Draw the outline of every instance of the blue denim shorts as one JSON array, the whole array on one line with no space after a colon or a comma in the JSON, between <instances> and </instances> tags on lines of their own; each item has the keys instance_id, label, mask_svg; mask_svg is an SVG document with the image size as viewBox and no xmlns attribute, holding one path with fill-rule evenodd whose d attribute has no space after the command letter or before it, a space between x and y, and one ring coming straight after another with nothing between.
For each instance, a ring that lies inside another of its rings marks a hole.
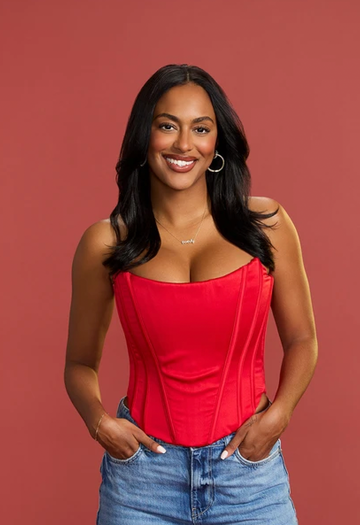
<instances>
[{"instance_id":1,"label":"blue denim shorts","mask_svg":"<svg viewBox=\"0 0 360 525\"><path fill-rule=\"evenodd\" d=\"M238 449L230 456L224 460L220 459L220 454L234 436L234 432L208 445L199 447L188 447L170 444L153 436L149 436L157 442L163 445L166 450L164 454L153 452L141 443L133 455L125 459L114 458L105 449L100 468L102 479L99 491L99 503L96 525L188 525L192 524L213 525L298 525L296 513L290 494L289 476L284 461L280 439L276 442L267 458L254 462L243 458ZM138 426L130 414L130 410L124 403L125 396L120 400L116 417L126 419Z\"/></svg>"}]
</instances>

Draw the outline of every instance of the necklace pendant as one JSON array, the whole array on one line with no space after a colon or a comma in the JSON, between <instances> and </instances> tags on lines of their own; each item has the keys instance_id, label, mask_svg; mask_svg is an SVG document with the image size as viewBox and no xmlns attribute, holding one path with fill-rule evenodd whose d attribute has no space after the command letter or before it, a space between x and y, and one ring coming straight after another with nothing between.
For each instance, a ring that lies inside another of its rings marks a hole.
<instances>
[{"instance_id":1,"label":"necklace pendant","mask_svg":"<svg viewBox=\"0 0 360 525\"><path fill-rule=\"evenodd\" d=\"M194 243L195 241L194 239L190 239L188 240L182 240L181 243L183 244Z\"/></svg>"}]
</instances>

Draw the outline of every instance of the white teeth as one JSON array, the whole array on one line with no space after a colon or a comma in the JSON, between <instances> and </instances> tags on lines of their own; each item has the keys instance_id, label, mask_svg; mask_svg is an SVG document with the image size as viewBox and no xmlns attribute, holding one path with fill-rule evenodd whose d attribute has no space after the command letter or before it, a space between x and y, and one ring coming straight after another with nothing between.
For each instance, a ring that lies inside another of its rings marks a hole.
<instances>
[{"instance_id":1,"label":"white teeth","mask_svg":"<svg viewBox=\"0 0 360 525\"><path fill-rule=\"evenodd\" d=\"M195 162L194 160L192 161L184 161L176 160L172 158L165 157L168 162L175 164L181 167L188 166Z\"/></svg>"}]
</instances>

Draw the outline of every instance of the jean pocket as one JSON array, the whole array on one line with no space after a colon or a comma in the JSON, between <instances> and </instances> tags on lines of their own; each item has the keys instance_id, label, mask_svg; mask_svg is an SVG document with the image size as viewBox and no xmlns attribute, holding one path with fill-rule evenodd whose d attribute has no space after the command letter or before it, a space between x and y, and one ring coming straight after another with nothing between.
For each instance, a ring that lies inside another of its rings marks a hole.
<instances>
[{"instance_id":1,"label":"jean pocket","mask_svg":"<svg viewBox=\"0 0 360 525\"><path fill-rule=\"evenodd\" d=\"M112 463L121 464L128 464L139 458L141 454L143 451L143 445L140 441L139 443L139 447L138 448L132 455L127 458L122 459L113 457L106 449L105 453L108 458Z\"/></svg>"},{"instance_id":2,"label":"jean pocket","mask_svg":"<svg viewBox=\"0 0 360 525\"><path fill-rule=\"evenodd\" d=\"M280 455L281 449L281 442L279 438L275 443L267 457L262 459L258 461L252 461L247 459L242 456L238 446L235 450L234 454L237 459L244 465L251 467L260 467L267 464L271 462Z\"/></svg>"}]
</instances>

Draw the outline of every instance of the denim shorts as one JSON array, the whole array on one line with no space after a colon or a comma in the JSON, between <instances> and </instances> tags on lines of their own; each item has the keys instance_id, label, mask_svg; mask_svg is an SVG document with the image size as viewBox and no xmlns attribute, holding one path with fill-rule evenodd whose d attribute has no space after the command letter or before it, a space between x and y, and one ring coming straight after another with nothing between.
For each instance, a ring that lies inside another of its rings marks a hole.
<instances>
[{"instance_id":1,"label":"denim shorts","mask_svg":"<svg viewBox=\"0 0 360 525\"><path fill-rule=\"evenodd\" d=\"M199 447L188 447L171 444L150 435L150 437L165 447L166 453L153 452L141 443L133 455L125 459L114 458L105 449L100 468L102 479L99 491L99 502L96 525L188 525L192 524L213 525L298 525L296 513L290 494L289 476L284 462L280 438L275 444L267 458L255 462L245 459L237 448L233 454L224 460L220 459L220 454L234 436L234 432L210 444ZM116 417L124 418L138 426L130 414L130 410L124 403L125 396L120 400Z\"/></svg>"}]
</instances>

